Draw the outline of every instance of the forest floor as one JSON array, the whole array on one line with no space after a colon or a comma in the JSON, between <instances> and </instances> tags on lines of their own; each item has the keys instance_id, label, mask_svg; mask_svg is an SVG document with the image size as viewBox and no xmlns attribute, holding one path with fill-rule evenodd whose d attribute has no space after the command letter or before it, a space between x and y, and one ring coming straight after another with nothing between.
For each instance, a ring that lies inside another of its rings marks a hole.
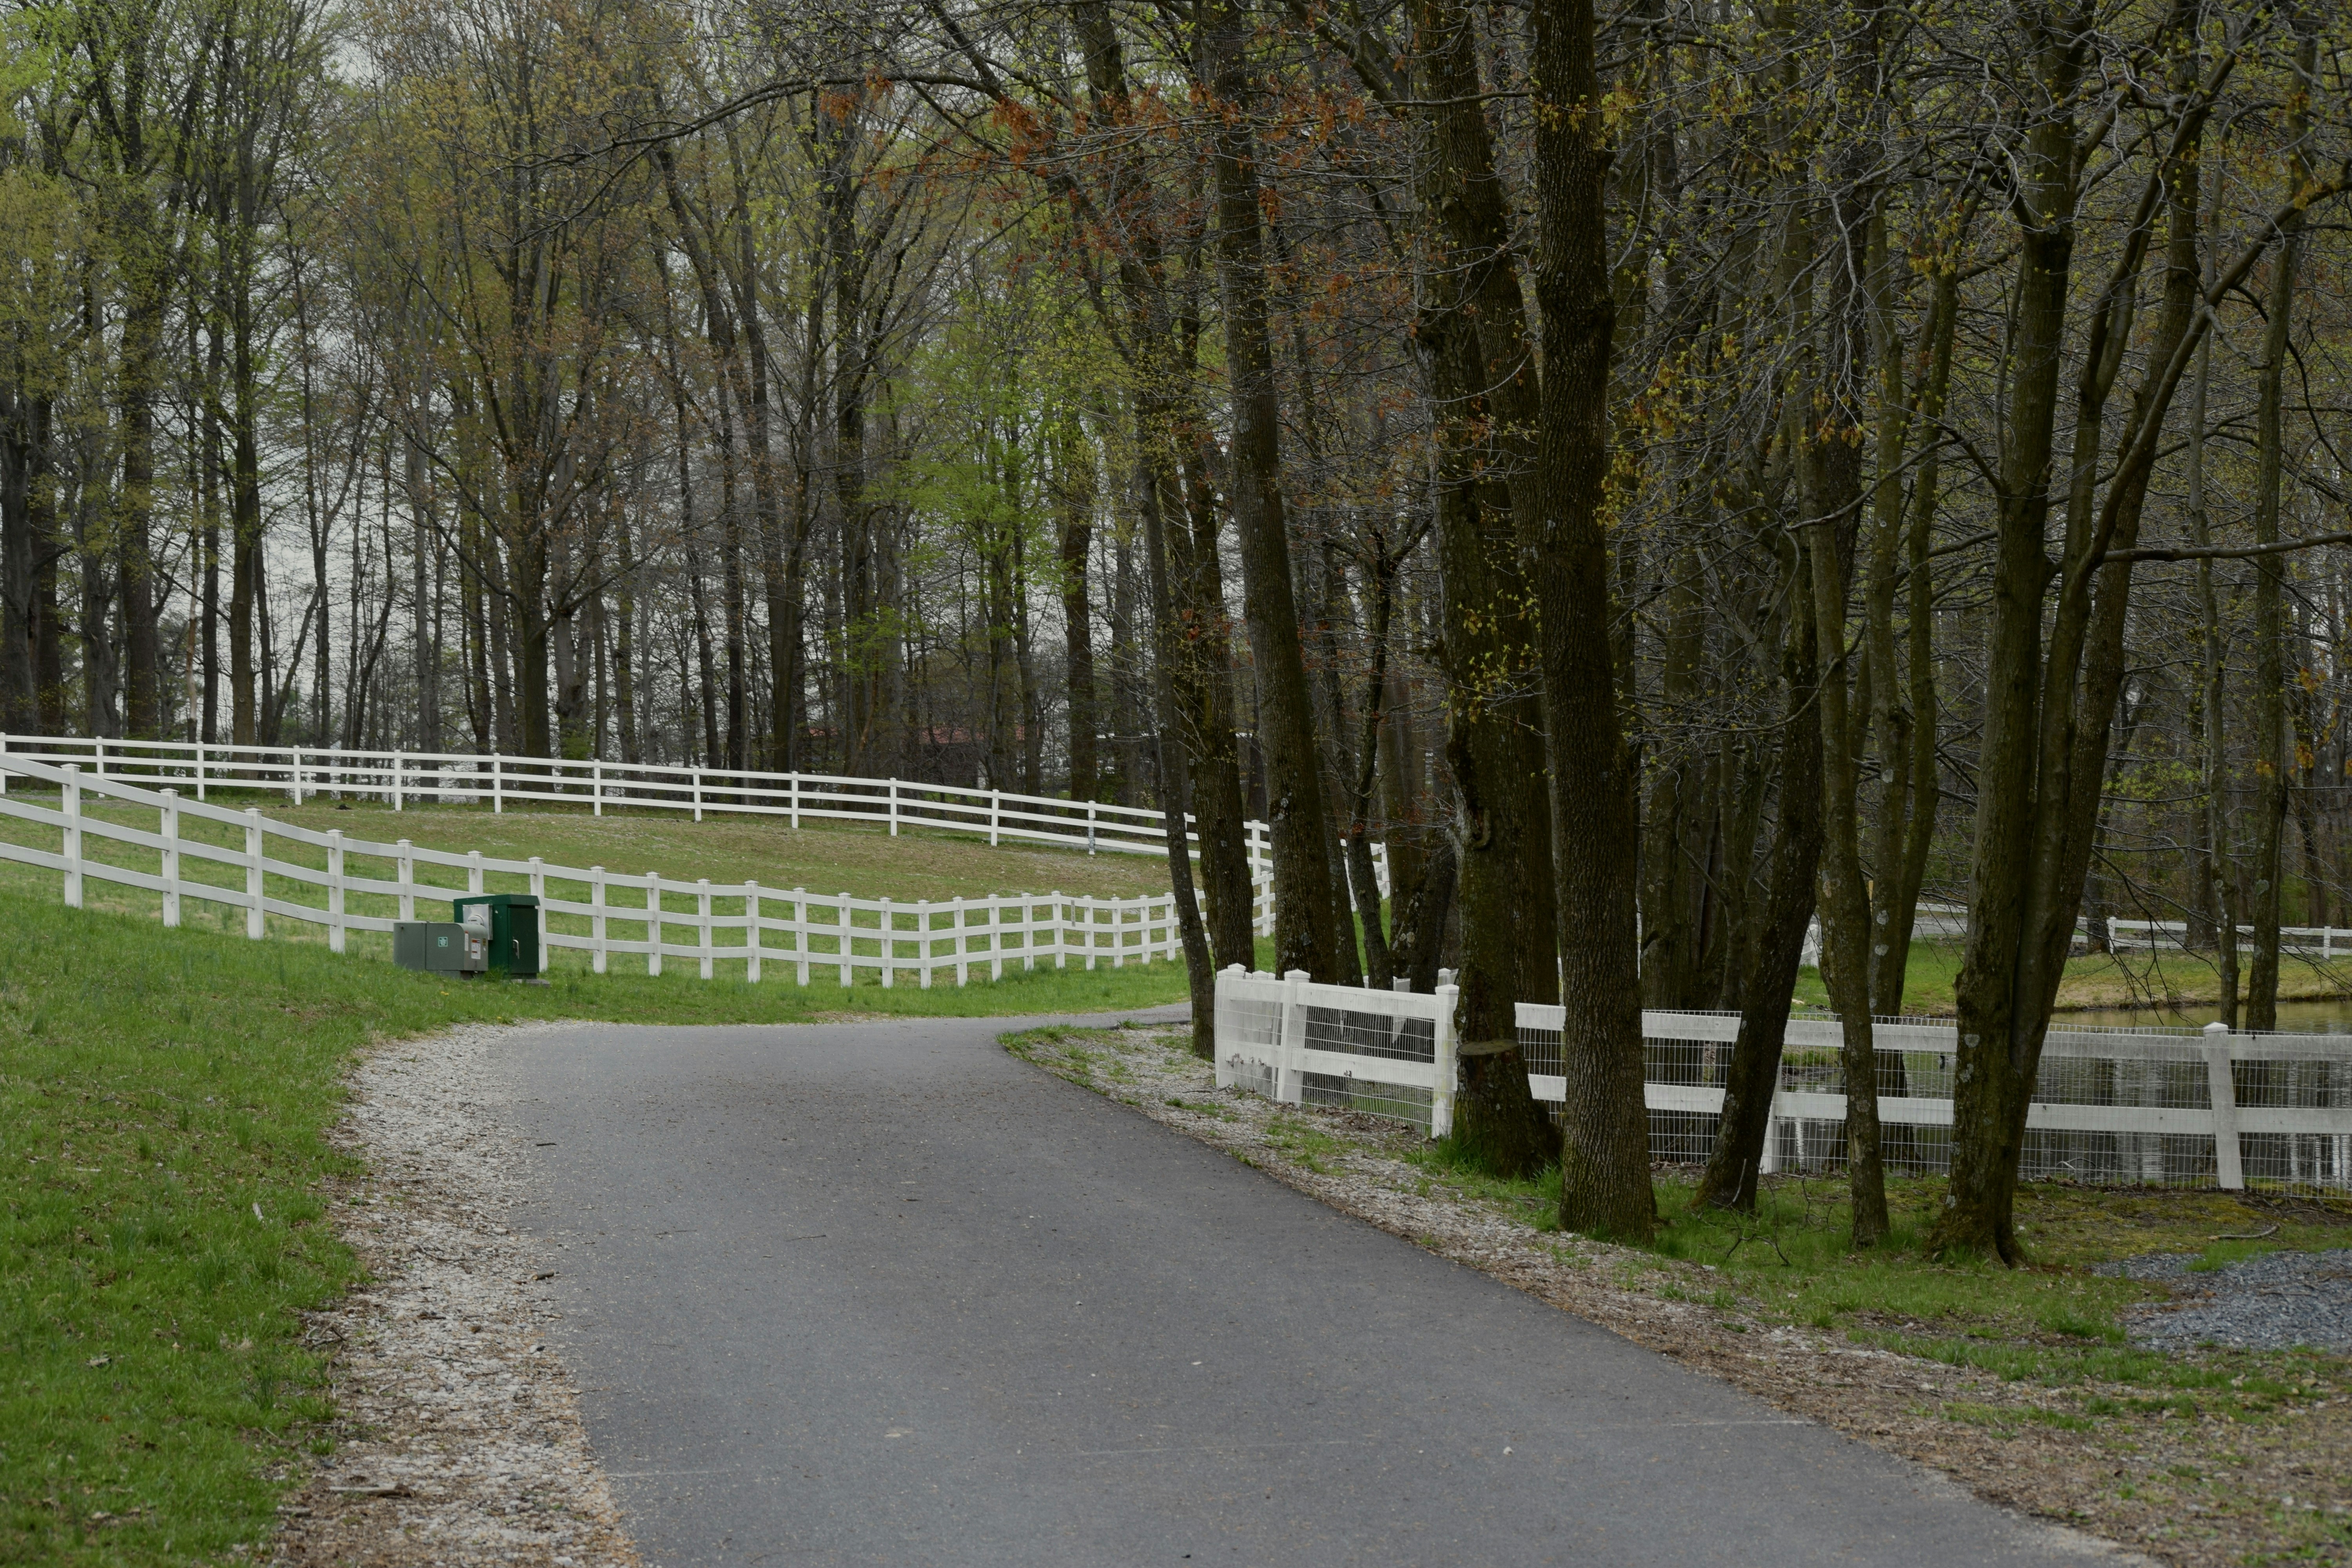
<instances>
[{"instance_id":1,"label":"forest floor","mask_svg":"<svg viewBox=\"0 0 2352 1568\"><path fill-rule=\"evenodd\" d=\"M1662 1230L1651 1247L1612 1246L1556 1229L1557 1174L1546 1182L1500 1184L1452 1166L1445 1148L1397 1123L1334 1109L1280 1107L1240 1091L1220 1091L1181 1031L1043 1029L1007 1040L1015 1054L1213 1145L1330 1205L1742 1387L1775 1405L1948 1473L1988 1500L2123 1542L2167 1563L2198 1565L2352 1557L2352 1360L2330 1351L2154 1350L2132 1332L2197 1294L2199 1278L2275 1248L2319 1252L2352 1245L2352 1209L2262 1194L2032 1186L2020 1195L2021 1229L2033 1259L2022 1269L1928 1261L1916 1246L1940 1190L1935 1182L1903 1183L1892 1194L1896 1232L1881 1249L1849 1253L1843 1195L1835 1181L1776 1178L1753 1222L1690 1213L1686 1174L1664 1168L1656 1175ZM2153 1254L2187 1258L2170 1279L2122 1278L2099 1267Z\"/></svg>"}]
</instances>

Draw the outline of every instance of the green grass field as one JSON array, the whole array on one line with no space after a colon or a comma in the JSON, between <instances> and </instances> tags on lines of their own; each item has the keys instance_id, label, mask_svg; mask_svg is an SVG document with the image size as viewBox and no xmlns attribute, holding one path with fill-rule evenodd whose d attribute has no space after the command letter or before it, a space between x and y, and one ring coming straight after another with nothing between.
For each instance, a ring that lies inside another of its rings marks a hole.
<instances>
[{"instance_id":1,"label":"green grass field","mask_svg":"<svg viewBox=\"0 0 2352 1568\"><path fill-rule=\"evenodd\" d=\"M367 1043L464 1022L575 1017L644 1023L788 1023L845 1011L928 1016L1112 1011L1184 999L1181 964L1043 971L968 988L782 984L561 972L545 986L443 981L310 942L255 942L209 930L163 931L151 913L64 910L52 888L0 892L0 1562L97 1565L222 1562L235 1542L265 1543L273 1524L272 1466L316 1440L324 1414L319 1359L299 1343L299 1313L352 1280L353 1259L321 1220L319 1184L347 1166L323 1139L339 1112L342 1069Z\"/></svg>"}]
</instances>

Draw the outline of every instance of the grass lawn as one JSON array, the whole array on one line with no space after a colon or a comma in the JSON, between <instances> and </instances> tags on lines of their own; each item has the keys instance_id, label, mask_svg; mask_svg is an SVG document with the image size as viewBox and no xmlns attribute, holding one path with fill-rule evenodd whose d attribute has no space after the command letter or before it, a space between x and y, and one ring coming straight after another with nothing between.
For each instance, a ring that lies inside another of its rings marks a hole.
<instances>
[{"instance_id":1,"label":"grass lawn","mask_svg":"<svg viewBox=\"0 0 2352 1568\"><path fill-rule=\"evenodd\" d=\"M2056 1003L2061 1009L2170 1008L2211 1004L2220 996L2217 973L2202 956L2175 952L2085 955L2068 960ZM1906 963L1905 1013L1915 1016L1944 1016L1954 1011L1954 984L1961 964L1962 948L1958 942L1914 943ZM2352 960L2329 968L2289 955L2281 964L2280 995L2283 1000L2318 1000L2352 994ZM1827 992L1817 969L1801 970L1793 994L1802 1005L1827 1007Z\"/></svg>"},{"instance_id":2,"label":"grass lawn","mask_svg":"<svg viewBox=\"0 0 2352 1568\"><path fill-rule=\"evenodd\" d=\"M50 887L0 896L0 1562L96 1565L221 1562L236 1542L266 1542L272 1527L276 1467L317 1439L324 1412L320 1358L300 1342L298 1313L352 1281L352 1258L321 1222L317 1184L346 1165L322 1136L340 1112L341 1068L364 1044L462 1022L573 1017L686 1024L792 1022L847 1011L932 1016L1110 1011L1183 999L1181 964L1042 972L962 989L764 984L559 972L548 986L446 982L305 942L255 942L201 929L164 931L151 915L66 910Z\"/></svg>"}]
</instances>

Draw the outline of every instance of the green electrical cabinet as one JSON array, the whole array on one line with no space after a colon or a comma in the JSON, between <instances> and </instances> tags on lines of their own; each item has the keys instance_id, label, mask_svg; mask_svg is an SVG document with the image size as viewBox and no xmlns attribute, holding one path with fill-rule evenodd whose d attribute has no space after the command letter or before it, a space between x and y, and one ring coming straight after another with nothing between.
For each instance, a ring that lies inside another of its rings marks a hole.
<instances>
[{"instance_id":1,"label":"green electrical cabinet","mask_svg":"<svg viewBox=\"0 0 2352 1568\"><path fill-rule=\"evenodd\" d=\"M502 893L452 900L453 912L460 924L487 933L488 968L519 978L536 977L541 970L541 917L538 900L532 895Z\"/></svg>"},{"instance_id":2,"label":"green electrical cabinet","mask_svg":"<svg viewBox=\"0 0 2352 1568\"><path fill-rule=\"evenodd\" d=\"M487 938L457 922L420 921L394 921L394 962L404 969L464 975L481 973L486 967Z\"/></svg>"}]
</instances>

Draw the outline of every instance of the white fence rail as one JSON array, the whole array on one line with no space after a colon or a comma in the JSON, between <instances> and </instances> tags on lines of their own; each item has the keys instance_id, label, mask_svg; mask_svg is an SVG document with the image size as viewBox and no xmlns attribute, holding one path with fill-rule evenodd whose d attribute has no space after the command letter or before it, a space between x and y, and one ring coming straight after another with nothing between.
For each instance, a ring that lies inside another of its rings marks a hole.
<instances>
[{"instance_id":1,"label":"white fence rail","mask_svg":"<svg viewBox=\"0 0 2352 1568\"><path fill-rule=\"evenodd\" d=\"M2236 1190L2255 1184L2352 1190L2352 1036L2231 1034L2224 1029L2069 1029L2050 1032L2027 1124L2025 1177L2129 1184L2208 1184ZM1438 1137L1449 1129L1457 1079L1451 986L1431 996L1324 985L1229 969L1217 979L1217 1079L1291 1103L1328 1103L1413 1121ZM1644 1078L1654 1163L1703 1163L1715 1140L1738 1015L1644 1011ZM1905 1174L1935 1174L1948 1170L1956 1028L1950 1022L1895 1018L1877 1023L1878 1092L1888 1167ZM1843 1165L1845 1106L1838 1023L1819 1017L1790 1020L1762 1170L1822 1172ZM1518 1005L1518 1037L1537 1100L1563 1100L1559 1005Z\"/></svg>"},{"instance_id":2,"label":"white fence rail","mask_svg":"<svg viewBox=\"0 0 2352 1568\"><path fill-rule=\"evenodd\" d=\"M2115 951L2190 951L2189 922L2110 919L2108 924L2109 944ZM2352 929L2326 927L2281 927L2279 953L2331 963L2337 955L2352 956ZM2242 945L2252 948L2255 928L2242 923L2236 928ZM2200 947L2210 944L2210 934Z\"/></svg>"},{"instance_id":3,"label":"white fence rail","mask_svg":"<svg viewBox=\"0 0 2352 1568\"><path fill-rule=\"evenodd\" d=\"M1303 971L1280 977L1234 965L1217 975L1214 1026L1217 1086L1246 1088L1283 1103L1331 1105L1415 1121L1442 1137L1450 1128L1459 1067L1453 1025L1457 988L1444 984L1433 994L1415 994L1403 987L1388 992L1310 983Z\"/></svg>"},{"instance_id":4,"label":"white fence rail","mask_svg":"<svg viewBox=\"0 0 2352 1568\"><path fill-rule=\"evenodd\" d=\"M485 805L500 814L511 804L584 806L598 816L609 808L680 812L698 822L712 814L753 815L789 821L852 821L898 833L906 826L988 836L989 841L1047 844L1102 852L1165 853L1163 816L1156 810L937 784L807 773L725 770L674 765L481 755L0 734L0 759L83 765L89 777L186 785L202 804L213 789L281 791L296 805L320 795L378 797L396 811L422 802ZM1264 822L1245 825L1260 935L1273 932L1269 830ZM1371 846L1381 895L1390 889L1385 846L1376 839Z\"/></svg>"},{"instance_id":5,"label":"white fence rail","mask_svg":"<svg viewBox=\"0 0 2352 1568\"><path fill-rule=\"evenodd\" d=\"M190 900L241 913L247 936L265 938L271 917L326 927L330 947L342 952L349 931L389 932L394 919L417 919L417 902L483 893L488 874L524 877L541 905L544 946L587 952L593 971L605 973L613 955L642 955L647 974L661 974L666 957L694 962L705 980L721 964L738 964L751 983L781 964L803 986L818 973L849 985L861 969L890 986L904 975L929 988L937 973L952 973L956 984L1078 960L1087 968L1181 958L1171 895L1119 900L1058 893L908 901L680 879L435 850L401 840L390 845L269 820L257 807L238 811L63 766L0 755L0 773L58 788L56 809L0 792L0 816L57 831L57 850L0 840L0 858L58 872L66 905L82 907L89 882L106 882L161 895L163 923L176 928ZM153 830L109 819L85 809L91 796L157 813ZM152 858L152 871L93 854L104 843ZM272 853L272 841L323 853L323 868ZM227 845L183 831L196 822L234 830ZM394 904L397 915L363 913L350 907L354 897ZM553 897L549 884L573 884L581 897ZM425 879L434 869L462 874L462 882ZM210 867L225 880L187 874ZM352 862L383 862L373 876ZM284 896L314 889L317 899Z\"/></svg>"}]
</instances>

